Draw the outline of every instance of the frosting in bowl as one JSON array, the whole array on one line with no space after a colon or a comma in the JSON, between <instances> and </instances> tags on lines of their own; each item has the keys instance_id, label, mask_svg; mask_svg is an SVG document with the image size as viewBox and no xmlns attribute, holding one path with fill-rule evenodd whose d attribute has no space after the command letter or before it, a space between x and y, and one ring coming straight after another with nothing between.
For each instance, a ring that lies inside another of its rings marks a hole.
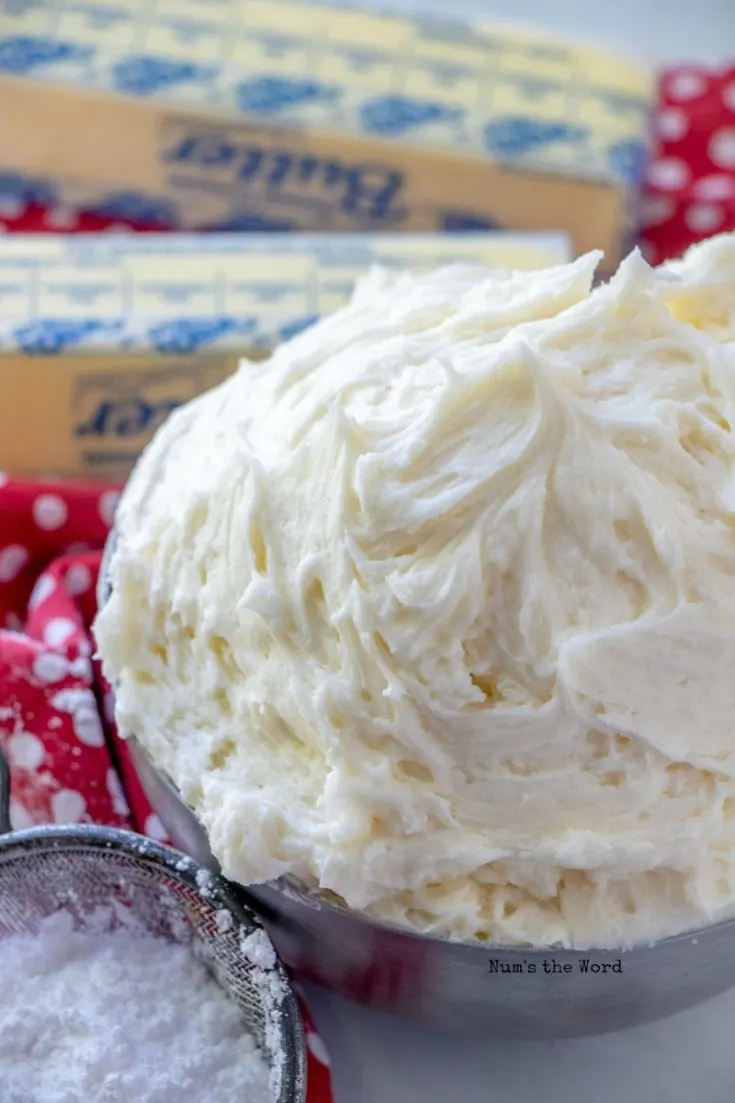
<instances>
[{"instance_id":1,"label":"frosting in bowl","mask_svg":"<svg viewBox=\"0 0 735 1103\"><path fill-rule=\"evenodd\" d=\"M111 569L112 595L95 626L106 673L117 685L117 718L123 732L135 733L200 818L227 876L252 885L287 874L341 897L349 907L431 934L512 944L605 947L650 940L735 914L735 239L721 237L696 248L682 261L654 270L634 252L609 283L592 289L599 253L546 271L512 273L451 266L423 276L375 269L360 283L348 305L172 415L144 454L121 500Z\"/></svg>"}]
</instances>

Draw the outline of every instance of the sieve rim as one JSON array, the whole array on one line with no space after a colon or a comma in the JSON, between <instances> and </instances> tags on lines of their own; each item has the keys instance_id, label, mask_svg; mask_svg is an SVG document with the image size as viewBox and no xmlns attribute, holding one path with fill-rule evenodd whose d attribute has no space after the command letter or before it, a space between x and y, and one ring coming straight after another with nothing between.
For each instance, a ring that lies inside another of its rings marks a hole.
<instances>
[{"instance_id":1,"label":"sieve rim","mask_svg":"<svg viewBox=\"0 0 735 1103\"><path fill-rule=\"evenodd\" d=\"M239 927L247 932L264 929L258 917L264 908L252 904L248 891L234 885L219 874L205 869L189 856L167 845L128 830L95 825L44 825L16 830L5 830L4 825L8 820L9 770L0 750L0 861L24 860L30 854L77 852L127 855L138 863L157 871L164 869L168 876L200 896L215 909L225 909L232 915ZM306 1096L307 1065L305 1036L299 1007L289 977L276 954L274 968L280 982L280 991L276 1004L278 1034L283 1054L280 1091L277 1103L304 1103ZM207 873L206 895L197 879L199 872Z\"/></svg>"}]
</instances>

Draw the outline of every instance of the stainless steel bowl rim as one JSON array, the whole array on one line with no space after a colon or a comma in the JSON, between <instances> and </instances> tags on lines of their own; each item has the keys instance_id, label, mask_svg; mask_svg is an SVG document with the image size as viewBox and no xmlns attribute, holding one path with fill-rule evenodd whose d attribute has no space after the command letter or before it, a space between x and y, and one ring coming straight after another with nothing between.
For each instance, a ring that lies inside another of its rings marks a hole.
<instances>
[{"instance_id":1,"label":"stainless steel bowl rim","mask_svg":"<svg viewBox=\"0 0 735 1103\"><path fill-rule=\"evenodd\" d=\"M735 928L735 917L691 929L647 943L632 943L626 946L602 948L598 947L579 948L575 947L512 945L492 942L455 940L443 936L420 932L393 922L352 910L346 905L338 905L299 885L296 879L285 877L267 883L268 887L289 894L294 894L308 906L315 909L323 909L342 914L380 930L430 944L444 943L474 951L479 949L511 954L515 953L544 955L550 952L585 955L595 954L601 957L644 950L669 949L684 942L694 940L703 935ZM173 780L155 764L151 756L137 738L131 740L146 758L150 767L175 798L181 809L201 831L205 831L196 815L186 804ZM113 527L106 543L98 577L97 592L98 608L102 608L110 596L109 568L116 544L116 533ZM211 859L210 866L220 870L220 863L209 849ZM247 888L234 881L242 889Z\"/></svg>"},{"instance_id":2,"label":"stainless steel bowl rim","mask_svg":"<svg viewBox=\"0 0 735 1103\"><path fill-rule=\"evenodd\" d=\"M586 956L593 955L601 958L646 950L668 949L674 946L720 930L735 929L735 917L692 929L648 943L632 943L626 946L601 948L594 946L582 948L553 945L538 945L528 946L490 942L457 940L418 931L393 922L359 912L325 899L319 893L307 890L294 878L286 876L267 883L267 887L289 894L293 894L313 908L331 910L390 933L432 944L444 943L474 951L483 950L491 952L547 955L553 952ZM150 755L137 738L132 737L130 741L147 760L150 767L175 798L181 810L200 830L204 830L196 815L184 801L176 785L165 772L155 765ZM212 868L220 869L220 864L210 850Z\"/></svg>"}]
</instances>

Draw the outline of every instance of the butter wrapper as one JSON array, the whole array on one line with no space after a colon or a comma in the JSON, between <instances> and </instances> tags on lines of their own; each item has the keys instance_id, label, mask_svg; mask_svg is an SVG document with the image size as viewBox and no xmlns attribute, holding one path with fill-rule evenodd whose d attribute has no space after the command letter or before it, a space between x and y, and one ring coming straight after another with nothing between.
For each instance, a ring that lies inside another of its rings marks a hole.
<instances>
[{"instance_id":1,"label":"butter wrapper","mask_svg":"<svg viewBox=\"0 0 735 1103\"><path fill-rule=\"evenodd\" d=\"M177 228L266 231L388 232L461 230L556 231L569 233L576 252L602 247L612 270L629 240L637 186L642 178L654 84L650 73L629 60L539 31L402 17L279 0L122 0L14 0L0 8L0 196L60 204Z\"/></svg>"},{"instance_id":2,"label":"butter wrapper","mask_svg":"<svg viewBox=\"0 0 735 1103\"><path fill-rule=\"evenodd\" d=\"M263 357L278 343L347 302L357 278L375 264L423 271L453 261L527 270L565 262L570 256L569 240L559 235L450 234L442 235L100 235L9 235L0 241L0 469L18 474L124 478L153 433L173 409L227 378L243 356Z\"/></svg>"}]
</instances>

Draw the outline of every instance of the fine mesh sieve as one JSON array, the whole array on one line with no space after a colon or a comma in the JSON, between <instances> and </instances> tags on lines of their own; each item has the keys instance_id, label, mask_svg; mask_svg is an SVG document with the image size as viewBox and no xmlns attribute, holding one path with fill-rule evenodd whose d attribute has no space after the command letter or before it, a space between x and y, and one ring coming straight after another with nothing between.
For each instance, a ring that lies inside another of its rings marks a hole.
<instances>
[{"instance_id":1,"label":"fine mesh sieve","mask_svg":"<svg viewBox=\"0 0 735 1103\"><path fill-rule=\"evenodd\" d=\"M77 929L97 934L122 927L189 946L242 1011L244 1028L253 1036L271 1070L274 1102L279 1103L302 1103L305 1098L305 1050L299 1010L280 964L271 970L253 966L240 949L241 938L261 928L243 893L223 879L202 870L194 861L173 849L127 831L86 825L38 827L12 832L9 816L10 779L7 766L0 752L0 940L12 934L37 934L41 920L61 910L72 914Z\"/></svg>"}]
</instances>

